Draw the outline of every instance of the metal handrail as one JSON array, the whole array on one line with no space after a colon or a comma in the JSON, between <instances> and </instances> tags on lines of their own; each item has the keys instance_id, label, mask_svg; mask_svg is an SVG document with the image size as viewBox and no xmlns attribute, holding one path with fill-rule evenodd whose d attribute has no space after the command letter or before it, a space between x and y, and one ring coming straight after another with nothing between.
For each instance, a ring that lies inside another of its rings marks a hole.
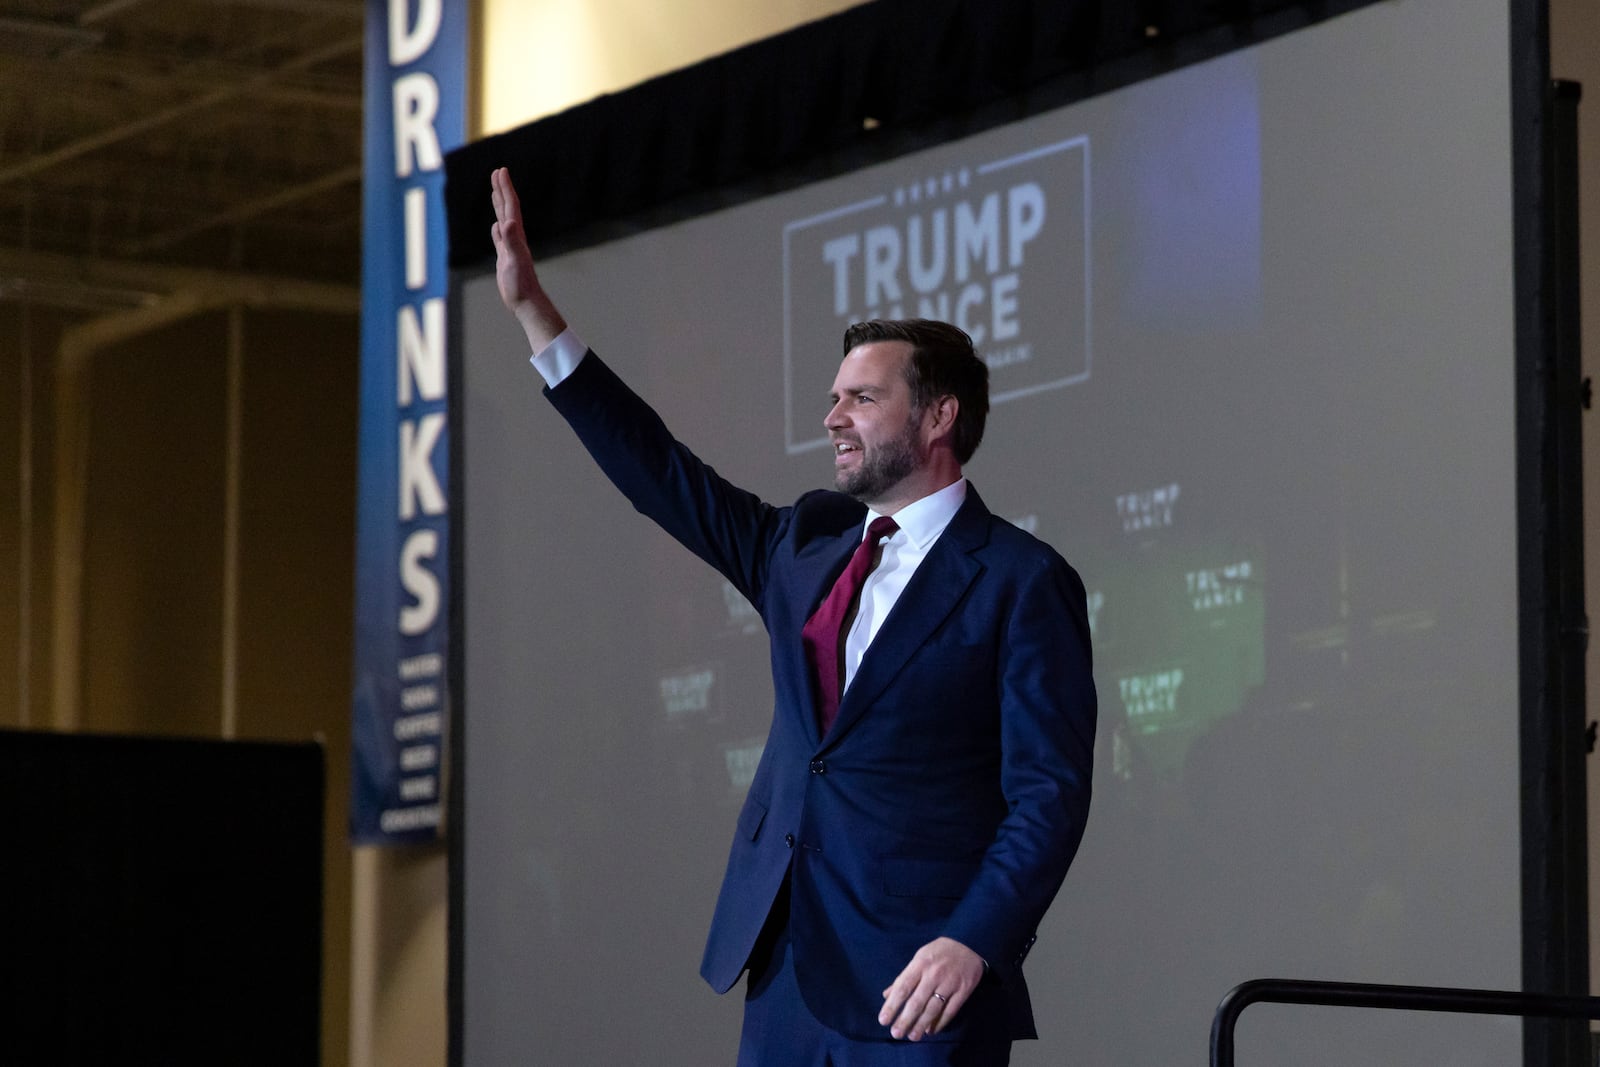
<instances>
[{"instance_id":1,"label":"metal handrail","mask_svg":"<svg viewBox=\"0 0 1600 1067\"><path fill-rule=\"evenodd\" d=\"M1471 989L1276 979L1259 979L1241 983L1223 997L1214 1016L1211 1037L1211 1067L1234 1067L1234 1031L1239 1015L1251 1004L1261 1002L1291 1004L1581 1019L1600 1019L1600 998Z\"/></svg>"}]
</instances>

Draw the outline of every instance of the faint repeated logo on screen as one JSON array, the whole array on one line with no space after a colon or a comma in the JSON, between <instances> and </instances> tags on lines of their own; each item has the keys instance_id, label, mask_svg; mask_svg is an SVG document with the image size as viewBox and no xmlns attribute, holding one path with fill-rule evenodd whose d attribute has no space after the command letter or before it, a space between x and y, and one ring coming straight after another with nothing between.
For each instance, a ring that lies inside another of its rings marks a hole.
<instances>
[{"instance_id":1,"label":"faint repeated logo on screen","mask_svg":"<svg viewBox=\"0 0 1600 1067\"><path fill-rule=\"evenodd\" d=\"M1195 612L1206 612L1244 605L1251 590L1258 587L1255 564L1248 558L1222 566L1187 571L1185 575L1186 593Z\"/></svg>"},{"instance_id":2,"label":"faint repeated logo on screen","mask_svg":"<svg viewBox=\"0 0 1600 1067\"><path fill-rule=\"evenodd\" d=\"M723 605L726 611L727 628L731 631L748 634L761 632L763 624L756 607L730 582L724 579L719 582Z\"/></svg>"},{"instance_id":3,"label":"faint repeated logo on screen","mask_svg":"<svg viewBox=\"0 0 1600 1067\"><path fill-rule=\"evenodd\" d=\"M1091 637L1099 637L1100 627L1099 621L1101 612L1105 604L1105 594L1099 590L1091 590L1086 595L1086 610Z\"/></svg>"},{"instance_id":4,"label":"faint repeated logo on screen","mask_svg":"<svg viewBox=\"0 0 1600 1067\"><path fill-rule=\"evenodd\" d=\"M991 369L991 401L995 404L1088 380L1091 362L1090 301L1089 138L1082 136L991 161L922 173L865 199L787 223L784 230L786 448L791 454L826 445L821 421L838 363L843 330L853 322L875 318L932 318L952 322L966 330Z\"/></svg>"},{"instance_id":5,"label":"faint repeated logo on screen","mask_svg":"<svg viewBox=\"0 0 1600 1067\"><path fill-rule=\"evenodd\" d=\"M1175 521L1176 511L1181 492L1180 484L1174 482L1162 486L1121 494L1116 497L1116 512L1122 531L1126 534L1136 534L1148 531L1173 527Z\"/></svg>"},{"instance_id":6,"label":"faint repeated logo on screen","mask_svg":"<svg viewBox=\"0 0 1600 1067\"><path fill-rule=\"evenodd\" d=\"M752 782L764 751L764 738L751 738L722 745L723 756L731 790L741 795L748 789Z\"/></svg>"},{"instance_id":7,"label":"faint repeated logo on screen","mask_svg":"<svg viewBox=\"0 0 1600 1067\"><path fill-rule=\"evenodd\" d=\"M1183 668L1175 667L1167 670L1134 674L1118 678L1119 693L1129 722L1137 733L1151 733L1180 715L1179 694L1184 681Z\"/></svg>"},{"instance_id":8,"label":"faint repeated logo on screen","mask_svg":"<svg viewBox=\"0 0 1600 1067\"><path fill-rule=\"evenodd\" d=\"M716 673L714 666L700 665L679 670L659 677L658 682L659 697L664 721L669 724L680 725L695 719L704 720L713 716Z\"/></svg>"}]
</instances>

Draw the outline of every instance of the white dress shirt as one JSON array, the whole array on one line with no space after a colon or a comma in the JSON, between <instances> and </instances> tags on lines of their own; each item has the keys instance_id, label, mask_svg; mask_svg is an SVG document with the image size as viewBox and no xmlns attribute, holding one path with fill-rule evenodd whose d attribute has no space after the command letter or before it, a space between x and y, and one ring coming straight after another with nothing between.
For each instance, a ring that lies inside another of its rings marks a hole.
<instances>
[{"instance_id":1,"label":"white dress shirt","mask_svg":"<svg viewBox=\"0 0 1600 1067\"><path fill-rule=\"evenodd\" d=\"M882 552L878 565L868 576L863 586L858 609L845 641L843 670L844 680L841 696L848 687L868 647L930 549L964 502L967 482L963 477L949 485L902 508L892 516L901 528L882 542ZM880 514L870 508L861 533L866 537L866 528Z\"/></svg>"}]
</instances>

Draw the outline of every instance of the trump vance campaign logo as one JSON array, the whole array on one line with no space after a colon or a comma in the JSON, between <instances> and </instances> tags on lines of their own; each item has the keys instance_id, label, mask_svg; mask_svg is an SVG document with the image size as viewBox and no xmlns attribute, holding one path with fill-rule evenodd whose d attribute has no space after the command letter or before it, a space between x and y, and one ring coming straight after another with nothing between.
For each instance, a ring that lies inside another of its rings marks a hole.
<instances>
[{"instance_id":1,"label":"trump vance campaign logo","mask_svg":"<svg viewBox=\"0 0 1600 1067\"><path fill-rule=\"evenodd\" d=\"M873 196L788 223L784 229L786 449L792 454L826 445L821 419L840 358L840 339L850 323L875 318L929 318L952 322L968 332L991 371L991 402L996 403L1088 380L1090 372L1090 310L1089 139L1082 136L975 165L958 165L919 174Z\"/></svg>"}]
</instances>

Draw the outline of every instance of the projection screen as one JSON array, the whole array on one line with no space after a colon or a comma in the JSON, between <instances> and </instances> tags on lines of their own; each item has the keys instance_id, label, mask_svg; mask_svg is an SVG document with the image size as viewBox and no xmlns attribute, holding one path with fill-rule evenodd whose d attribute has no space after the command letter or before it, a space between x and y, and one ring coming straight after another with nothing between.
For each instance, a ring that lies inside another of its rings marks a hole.
<instances>
[{"instance_id":1,"label":"projection screen","mask_svg":"<svg viewBox=\"0 0 1600 1067\"><path fill-rule=\"evenodd\" d=\"M732 480L780 504L831 479L821 422L845 324L863 317L931 314L967 327L990 363L995 401L987 438L967 472L992 509L1052 544L1082 572L1090 599L1100 711L1094 799L1087 836L1027 963L1042 1040L1018 1045L1017 1065L1196 1063L1218 998L1240 980L1268 976L1518 989L1521 982L1510 78L1505 0L1397 0L970 138L542 263L543 280L581 336L659 410L678 436ZM621 501L544 400L517 327L499 307L492 275L476 275L458 290L464 487L463 1034L465 1063L731 1064L743 988L718 999L695 973L736 814L760 753L773 705L764 634L750 604ZM1520 1063L1516 1021L1261 1007L1239 1031L1240 1064Z\"/></svg>"}]
</instances>

